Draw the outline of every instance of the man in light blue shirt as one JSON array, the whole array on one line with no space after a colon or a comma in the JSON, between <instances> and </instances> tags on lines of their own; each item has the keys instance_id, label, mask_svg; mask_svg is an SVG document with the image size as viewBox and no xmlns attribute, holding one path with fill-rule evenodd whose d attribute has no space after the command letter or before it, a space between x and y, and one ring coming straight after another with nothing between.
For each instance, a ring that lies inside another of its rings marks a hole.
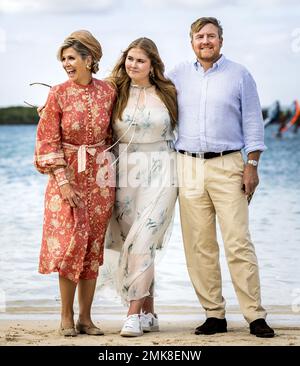
<instances>
[{"instance_id":1,"label":"man in light blue shirt","mask_svg":"<svg viewBox=\"0 0 300 366\"><path fill-rule=\"evenodd\" d=\"M205 310L207 319L204 324L196 328L195 334L214 334L228 331L225 316L225 301L222 295L222 284L219 260L219 249L216 237L216 216L220 225L227 259L234 287L244 316L250 325L250 333L260 337L274 337L274 331L265 323L266 312L261 303L259 272L254 246L251 241L248 226L248 201L259 182L257 169L260 153L266 149L264 142L264 129L261 108L254 80L245 67L229 60L220 53L223 41L223 30L218 20L214 18L201 18L192 23L190 33L192 47L197 58L195 62L182 63L169 73L169 77L175 84L178 94L179 121L178 138L175 145L177 152L180 212L185 251L189 273L198 298ZM243 160L240 149L244 149L247 156L247 164Z\"/></svg>"}]
</instances>

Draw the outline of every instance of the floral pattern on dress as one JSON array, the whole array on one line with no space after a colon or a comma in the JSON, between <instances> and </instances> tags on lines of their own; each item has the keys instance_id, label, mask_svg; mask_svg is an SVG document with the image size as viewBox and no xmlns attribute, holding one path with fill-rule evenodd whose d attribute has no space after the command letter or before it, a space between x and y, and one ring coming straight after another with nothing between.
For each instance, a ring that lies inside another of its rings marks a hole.
<instances>
[{"instance_id":1,"label":"floral pattern on dress","mask_svg":"<svg viewBox=\"0 0 300 366\"><path fill-rule=\"evenodd\" d=\"M59 272L60 275L77 283L81 279L93 279L97 277L99 265L103 262L104 237L111 214L115 197L115 188L108 185L98 186L96 178L100 166L96 163L97 155L111 144L111 134L110 119L115 97L115 92L109 84L94 78L88 86L81 86L69 81L52 88L50 92L37 129L35 156L34 163L39 172L50 175L45 195L45 206L42 242L40 256L39 273ZM57 181L53 171L56 167L63 167L66 178L80 198L80 203L78 207L72 209L69 204L62 199ZM96 146L96 155L86 154L86 169L78 174L78 165L77 152L64 147L64 143L80 146L97 144L101 141L104 143L100 146Z\"/></svg>"},{"instance_id":2,"label":"floral pattern on dress","mask_svg":"<svg viewBox=\"0 0 300 366\"><path fill-rule=\"evenodd\" d=\"M131 88L128 104L123 113L124 119L113 122L113 129L116 139L121 137L120 146L120 158L117 172L118 182L116 193L116 202L107 237L106 247L121 250L117 273L118 289L125 303L148 296L153 296L154 286L154 262L156 250L161 248L169 237L177 194L176 173L176 156L172 143L174 136L171 126L168 110L156 94L155 89L142 91L145 95L145 104L143 108L138 108L133 121L133 116L138 95L141 91L137 88ZM161 184L166 175L170 176L170 184ZM174 170L170 171L170 159L174 160ZM122 145L126 146L126 153L122 153L123 149ZM130 124L132 124L128 132L124 135Z\"/></svg>"}]
</instances>

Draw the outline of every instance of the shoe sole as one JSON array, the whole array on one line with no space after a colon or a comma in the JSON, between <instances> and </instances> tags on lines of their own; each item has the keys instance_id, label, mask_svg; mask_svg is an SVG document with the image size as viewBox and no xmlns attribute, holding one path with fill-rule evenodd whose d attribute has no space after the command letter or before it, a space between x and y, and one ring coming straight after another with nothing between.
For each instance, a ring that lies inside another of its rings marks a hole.
<instances>
[{"instance_id":1,"label":"shoe sole","mask_svg":"<svg viewBox=\"0 0 300 366\"><path fill-rule=\"evenodd\" d=\"M143 329L143 332L146 333L155 332L159 332L159 326L154 326L156 327L147 328Z\"/></svg>"},{"instance_id":2,"label":"shoe sole","mask_svg":"<svg viewBox=\"0 0 300 366\"><path fill-rule=\"evenodd\" d=\"M211 335L219 333L227 333L227 328L226 330L211 332L197 332L196 330L194 334L197 335Z\"/></svg>"},{"instance_id":3,"label":"shoe sole","mask_svg":"<svg viewBox=\"0 0 300 366\"><path fill-rule=\"evenodd\" d=\"M263 335L257 334L250 332L250 334L257 336L255 337L264 338L272 338L276 335L274 333L270 333L264 334Z\"/></svg>"},{"instance_id":4,"label":"shoe sole","mask_svg":"<svg viewBox=\"0 0 300 366\"><path fill-rule=\"evenodd\" d=\"M102 336L105 334L103 332L95 334L90 333L83 331L79 331L77 330L79 334L83 334L95 336Z\"/></svg>"},{"instance_id":5,"label":"shoe sole","mask_svg":"<svg viewBox=\"0 0 300 366\"><path fill-rule=\"evenodd\" d=\"M123 332L122 332L119 334L123 337L138 337L143 335L143 332L141 333Z\"/></svg>"},{"instance_id":6,"label":"shoe sole","mask_svg":"<svg viewBox=\"0 0 300 366\"><path fill-rule=\"evenodd\" d=\"M66 334L62 331L58 331L58 333L60 336L69 337L77 337L78 334Z\"/></svg>"}]
</instances>

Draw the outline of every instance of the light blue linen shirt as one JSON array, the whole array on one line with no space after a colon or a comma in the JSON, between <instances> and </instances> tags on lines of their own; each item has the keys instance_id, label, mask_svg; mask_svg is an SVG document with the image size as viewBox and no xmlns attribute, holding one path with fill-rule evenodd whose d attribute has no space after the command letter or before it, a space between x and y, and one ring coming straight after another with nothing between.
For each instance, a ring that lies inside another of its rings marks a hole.
<instances>
[{"instance_id":1,"label":"light blue linen shirt","mask_svg":"<svg viewBox=\"0 0 300 366\"><path fill-rule=\"evenodd\" d=\"M226 59L223 55L205 72L199 61L181 63L167 74L177 88L179 113L178 120L178 138L175 144L176 150L184 150L190 152L220 152L228 150L239 150L244 148L246 153L258 150L263 151L267 148L264 144L264 127L261 107L254 79L244 66Z\"/></svg>"}]
</instances>

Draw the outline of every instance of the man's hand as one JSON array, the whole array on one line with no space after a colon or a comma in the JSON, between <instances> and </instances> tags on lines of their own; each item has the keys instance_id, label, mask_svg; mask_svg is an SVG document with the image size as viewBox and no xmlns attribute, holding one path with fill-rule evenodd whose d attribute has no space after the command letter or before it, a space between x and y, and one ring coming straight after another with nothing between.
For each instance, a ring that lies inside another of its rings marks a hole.
<instances>
[{"instance_id":1,"label":"man's hand","mask_svg":"<svg viewBox=\"0 0 300 366\"><path fill-rule=\"evenodd\" d=\"M80 198L75 192L72 187L69 183L66 183L59 187L60 188L60 192L62 196L62 199L69 202L70 206L74 208L78 206L79 204Z\"/></svg>"},{"instance_id":2,"label":"man's hand","mask_svg":"<svg viewBox=\"0 0 300 366\"><path fill-rule=\"evenodd\" d=\"M245 189L244 191L246 195L247 196L254 192L259 183L259 179L258 175L257 168L252 165L248 164L246 164L244 169L243 180L242 178L242 183Z\"/></svg>"}]
</instances>

